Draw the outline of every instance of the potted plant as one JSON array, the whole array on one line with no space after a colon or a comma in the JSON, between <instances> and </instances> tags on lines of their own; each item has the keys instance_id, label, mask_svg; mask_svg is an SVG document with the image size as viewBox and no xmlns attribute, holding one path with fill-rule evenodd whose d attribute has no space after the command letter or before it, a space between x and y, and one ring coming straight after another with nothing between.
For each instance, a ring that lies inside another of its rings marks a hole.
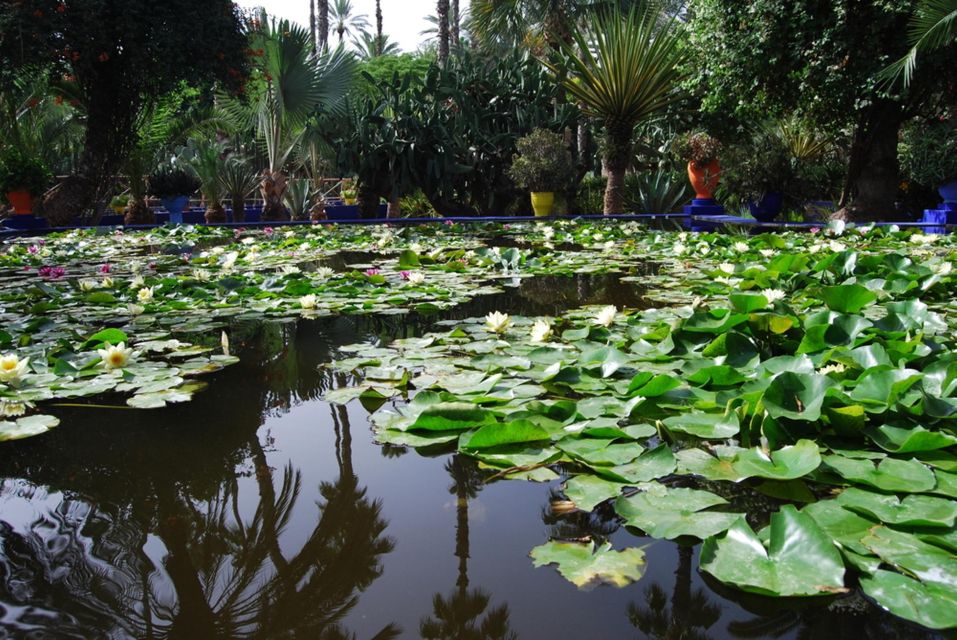
<instances>
[{"instance_id":1,"label":"potted plant","mask_svg":"<svg viewBox=\"0 0 957 640\"><path fill-rule=\"evenodd\" d=\"M193 173L183 168L169 166L161 168L151 175L149 179L149 191L151 195L160 199L162 206L170 213L170 222L183 223L183 212L191 196L198 190L200 183Z\"/></svg>"},{"instance_id":2,"label":"potted plant","mask_svg":"<svg viewBox=\"0 0 957 640\"><path fill-rule=\"evenodd\" d=\"M121 215L123 214L129 202L130 198L128 194L121 194L113 197L110 202L110 207L116 214Z\"/></svg>"},{"instance_id":3,"label":"potted plant","mask_svg":"<svg viewBox=\"0 0 957 640\"><path fill-rule=\"evenodd\" d=\"M521 188L531 192L532 206L537 217L551 215L554 204L554 192L565 187L573 175L574 171L569 153L562 135L543 129L535 129L530 134L519 139L516 143L517 152L508 171L509 177Z\"/></svg>"},{"instance_id":4,"label":"potted plant","mask_svg":"<svg viewBox=\"0 0 957 640\"><path fill-rule=\"evenodd\" d=\"M793 181L790 155L781 138L769 126L757 130L738 144L729 145L723 154L726 165L721 170L721 199L725 204L746 206L754 219L765 222L773 221L781 213L785 194Z\"/></svg>"},{"instance_id":5,"label":"potted plant","mask_svg":"<svg viewBox=\"0 0 957 640\"><path fill-rule=\"evenodd\" d=\"M349 187L348 188L344 187L341 191L341 195L344 205L351 206L356 204L357 196L357 192L355 188Z\"/></svg>"},{"instance_id":6,"label":"potted plant","mask_svg":"<svg viewBox=\"0 0 957 640\"><path fill-rule=\"evenodd\" d=\"M12 206L16 214L27 215L32 214L34 198L42 194L51 179L51 174L44 164L38 158L32 157L15 148L10 148L0 158L0 192Z\"/></svg>"},{"instance_id":7,"label":"potted plant","mask_svg":"<svg viewBox=\"0 0 957 640\"><path fill-rule=\"evenodd\" d=\"M901 164L904 174L912 180L927 187L936 188L944 202L944 210L957 211L957 119L945 117L932 121L915 122L904 128L899 149Z\"/></svg>"},{"instance_id":8,"label":"potted plant","mask_svg":"<svg viewBox=\"0 0 957 640\"><path fill-rule=\"evenodd\" d=\"M223 145L217 142L201 142L195 145L195 152L189 162L199 179L199 187L206 204L205 219L206 223L223 223L227 221L225 209L222 202L226 192L222 179L225 166L224 156L225 150Z\"/></svg>"},{"instance_id":9,"label":"potted plant","mask_svg":"<svg viewBox=\"0 0 957 640\"><path fill-rule=\"evenodd\" d=\"M675 141L675 152L682 161L687 162L687 168L689 179L695 191L696 198L700 200L712 200L719 181L721 170L718 158L721 148L721 142L704 132L694 132L679 136Z\"/></svg>"},{"instance_id":10,"label":"potted plant","mask_svg":"<svg viewBox=\"0 0 957 640\"><path fill-rule=\"evenodd\" d=\"M233 222L245 222L245 208L246 200L256 189L259 185L259 176L249 163L244 159L234 156L227 160L222 172L221 181L226 195L231 202Z\"/></svg>"}]
</instances>

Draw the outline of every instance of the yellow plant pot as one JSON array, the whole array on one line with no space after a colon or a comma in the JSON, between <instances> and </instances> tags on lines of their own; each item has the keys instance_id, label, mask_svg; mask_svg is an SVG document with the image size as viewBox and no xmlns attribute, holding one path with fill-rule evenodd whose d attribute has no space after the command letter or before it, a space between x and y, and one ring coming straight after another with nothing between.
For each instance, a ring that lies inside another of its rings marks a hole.
<instances>
[{"instance_id":1,"label":"yellow plant pot","mask_svg":"<svg viewBox=\"0 0 957 640\"><path fill-rule=\"evenodd\" d=\"M531 192L531 200L533 209L536 217L545 217L551 215L554 204L554 192Z\"/></svg>"}]
</instances>

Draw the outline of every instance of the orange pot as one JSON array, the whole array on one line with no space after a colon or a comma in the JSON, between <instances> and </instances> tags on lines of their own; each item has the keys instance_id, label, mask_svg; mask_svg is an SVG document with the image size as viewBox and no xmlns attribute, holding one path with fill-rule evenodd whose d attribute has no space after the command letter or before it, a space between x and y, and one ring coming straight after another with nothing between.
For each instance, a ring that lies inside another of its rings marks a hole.
<instances>
[{"instance_id":1,"label":"orange pot","mask_svg":"<svg viewBox=\"0 0 957 640\"><path fill-rule=\"evenodd\" d=\"M31 193L27 191L19 190L6 193L6 197L8 201L12 206L15 214L24 215L28 215L32 214L32 209L33 199Z\"/></svg>"},{"instance_id":2,"label":"orange pot","mask_svg":"<svg viewBox=\"0 0 957 640\"><path fill-rule=\"evenodd\" d=\"M714 160L710 163L703 166L697 166L694 162L689 162L687 169L690 182L695 190L696 198L701 199L713 199L714 191L719 183L720 173L720 165L718 160Z\"/></svg>"}]
</instances>

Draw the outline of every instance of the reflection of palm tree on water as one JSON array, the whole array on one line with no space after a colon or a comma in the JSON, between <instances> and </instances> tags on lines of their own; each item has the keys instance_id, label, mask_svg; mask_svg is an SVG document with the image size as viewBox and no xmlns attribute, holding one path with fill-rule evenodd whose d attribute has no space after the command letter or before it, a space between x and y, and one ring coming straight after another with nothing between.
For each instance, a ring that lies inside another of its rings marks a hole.
<instances>
[{"instance_id":1,"label":"reflection of palm tree on water","mask_svg":"<svg viewBox=\"0 0 957 640\"><path fill-rule=\"evenodd\" d=\"M693 548L688 546L678 546L678 567L675 574L675 584L669 608L667 595L661 585L654 583L645 589L645 606L633 603L628 606L628 617L631 623L649 637L664 640L706 640L710 636L705 632L721 618L721 608L709 600L705 591L700 588L692 589L692 568Z\"/></svg>"},{"instance_id":2,"label":"reflection of palm tree on water","mask_svg":"<svg viewBox=\"0 0 957 640\"><path fill-rule=\"evenodd\" d=\"M456 536L455 555L458 559L458 572L455 589L446 596L438 593L433 596L433 610L431 616L423 619L420 624L420 636L427 640L514 640L518 637L510 628L508 608L506 604L488 610L491 599L489 594L478 588L469 588L468 567L470 548L469 521L469 501L477 496L484 484L486 475L474 461L456 453L444 467L454 481L449 492L456 496Z\"/></svg>"}]
</instances>

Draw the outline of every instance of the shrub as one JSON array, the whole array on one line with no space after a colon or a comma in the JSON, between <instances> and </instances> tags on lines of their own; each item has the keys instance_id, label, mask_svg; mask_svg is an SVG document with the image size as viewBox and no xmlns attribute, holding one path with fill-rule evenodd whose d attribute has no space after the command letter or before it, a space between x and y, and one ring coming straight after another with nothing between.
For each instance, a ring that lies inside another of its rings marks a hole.
<instances>
[{"instance_id":1,"label":"shrub","mask_svg":"<svg viewBox=\"0 0 957 640\"><path fill-rule=\"evenodd\" d=\"M917 122L912 123L904 129L899 149L901 164L904 175L923 186L935 188L957 179L957 121L953 117L940 120Z\"/></svg>"},{"instance_id":2,"label":"shrub","mask_svg":"<svg viewBox=\"0 0 957 640\"><path fill-rule=\"evenodd\" d=\"M590 175L585 177L581 182L578 189L577 199L577 210L570 213L578 214L591 215L602 214L604 209L604 193L606 186L606 179L601 176Z\"/></svg>"},{"instance_id":3,"label":"shrub","mask_svg":"<svg viewBox=\"0 0 957 640\"><path fill-rule=\"evenodd\" d=\"M173 197L193 195L200 188L200 181L192 172L176 167L164 167L153 173L149 178L149 193L161 199Z\"/></svg>"},{"instance_id":4,"label":"shrub","mask_svg":"<svg viewBox=\"0 0 957 640\"><path fill-rule=\"evenodd\" d=\"M684 162L690 162L700 169L717 159L722 147L721 142L704 132L696 132L679 135L672 142L672 153Z\"/></svg>"},{"instance_id":5,"label":"shrub","mask_svg":"<svg viewBox=\"0 0 957 640\"><path fill-rule=\"evenodd\" d=\"M542 129L535 129L530 134L519 139L516 144L518 154L514 156L512 164L508 171L509 177L521 188L534 192L552 192L562 190L574 174L572 163L562 135Z\"/></svg>"},{"instance_id":6,"label":"shrub","mask_svg":"<svg viewBox=\"0 0 957 640\"><path fill-rule=\"evenodd\" d=\"M42 194L52 177L46 166L37 158L29 156L17 149L8 149L0 159L0 194L5 194L9 192L22 190L27 191L34 195Z\"/></svg>"}]
</instances>

